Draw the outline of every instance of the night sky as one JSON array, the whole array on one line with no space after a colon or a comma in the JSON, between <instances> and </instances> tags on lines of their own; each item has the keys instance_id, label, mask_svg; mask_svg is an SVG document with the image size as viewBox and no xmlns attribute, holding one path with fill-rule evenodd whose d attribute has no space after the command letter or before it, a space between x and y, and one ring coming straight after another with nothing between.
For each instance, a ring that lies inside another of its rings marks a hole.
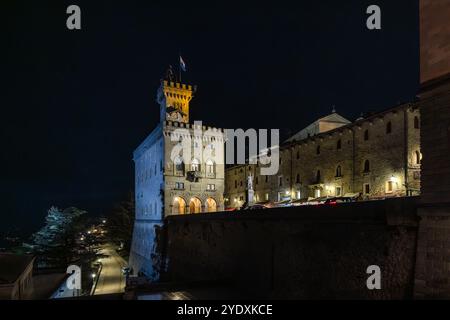
<instances>
[{"instance_id":1,"label":"night sky","mask_svg":"<svg viewBox=\"0 0 450 320\"><path fill-rule=\"evenodd\" d=\"M418 21L418 0L374 1L294 1L290 3L274 2L208 2L203 4L185 1L178 5L173 1L8 1L0 3L2 41L1 60L1 125L0 184L1 216L0 231L17 225L24 229L36 228L51 205L63 207L74 206L89 210L93 214L107 214L112 205L126 196L134 186L132 152L152 130L159 120L159 108L154 99L160 79L169 64L177 65L179 51L189 68L183 80L199 86L196 96L191 103L191 120L201 120L206 124L228 128L281 128L283 134L294 133L320 116L330 113L333 104L341 115L353 121L362 112L381 110L414 99L419 84ZM71 4L80 5L82 13L82 31L71 31L66 28L66 7ZM372 3L382 8L382 30L371 31L366 28L366 8Z\"/></svg>"}]
</instances>

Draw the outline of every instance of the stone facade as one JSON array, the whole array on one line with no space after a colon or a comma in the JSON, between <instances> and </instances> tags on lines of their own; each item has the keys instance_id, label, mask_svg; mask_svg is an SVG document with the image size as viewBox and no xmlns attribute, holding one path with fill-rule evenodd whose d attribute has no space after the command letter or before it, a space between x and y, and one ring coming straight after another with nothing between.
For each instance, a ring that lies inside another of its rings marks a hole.
<instances>
[{"instance_id":1,"label":"stone facade","mask_svg":"<svg viewBox=\"0 0 450 320\"><path fill-rule=\"evenodd\" d=\"M420 194L420 164L421 160L420 141L420 111L414 104L404 104L385 111L341 125L331 130L325 130L301 140L289 138L280 148L280 167L277 175L269 176L260 176L258 164L244 165L228 168L226 172L226 207L241 207L246 200L246 182L248 175L254 175L255 202L274 202L292 199L299 199L323 196L341 196L359 193L366 199L371 199Z\"/></svg>"},{"instance_id":2,"label":"stone facade","mask_svg":"<svg viewBox=\"0 0 450 320\"><path fill-rule=\"evenodd\" d=\"M224 206L223 196L224 190L224 151L223 130L189 123L189 103L193 97L194 89L189 85L171 82L163 80L157 94L157 100L160 105L161 122L135 151L133 157L135 164L135 194L136 208L133 238L129 263L134 274L141 273L154 280L158 279L162 262L162 248L158 246L165 217L174 214L209 212L223 210ZM182 148L187 145L187 149Z\"/></svg>"}]
</instances>

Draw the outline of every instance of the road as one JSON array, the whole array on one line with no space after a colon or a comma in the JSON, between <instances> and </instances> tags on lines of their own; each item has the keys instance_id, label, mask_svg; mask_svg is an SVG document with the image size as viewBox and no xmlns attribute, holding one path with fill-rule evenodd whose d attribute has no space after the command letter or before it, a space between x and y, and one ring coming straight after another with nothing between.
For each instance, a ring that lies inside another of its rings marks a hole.
<instances>
[{"instance_id":1,"label":"road","mask_svg":"<svg viewBox=\"0 0 450 320\"><path fill-rule=\"evenodd\" d=\"M94 294L95 295L118 293L124 292L125 284L125 277L122 273L122 267L126 266L127 262L117 253L114 246L110 244L105 244L102 248L100 252L107 257L99 259L102 264L102 268Z\"/></svg>"}]
</instances>

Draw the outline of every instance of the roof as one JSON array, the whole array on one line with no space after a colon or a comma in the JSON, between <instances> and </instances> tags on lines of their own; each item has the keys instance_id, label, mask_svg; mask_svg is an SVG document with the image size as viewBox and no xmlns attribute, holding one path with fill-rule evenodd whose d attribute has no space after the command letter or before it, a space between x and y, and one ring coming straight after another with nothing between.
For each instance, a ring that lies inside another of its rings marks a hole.
<instances>
[{"instance_id":1,"label":"roof","mask_svg":"<svg viewBox=\"0 0 450 320\"><path fill-rule=\"evenodd\" d=\"M286 142L290 142L298 140L302 140L315 135L322 133L350 124L351 122L345 118L335 112L334 112L326 116L320 118L306 127L299 131L295 134L286 140Z\"/></svg>"},{"instance_id":2,"label":"roof","mask_svg":"<svg viewBox=\"0 0 450 320\"><path fill-rule=\"evenodd\" d=\"M11 284L15 282L30 264L34 261L34 256L28 255L20 255L8 253L0 253L0 284Z\"/></svg>"}]
</instances>

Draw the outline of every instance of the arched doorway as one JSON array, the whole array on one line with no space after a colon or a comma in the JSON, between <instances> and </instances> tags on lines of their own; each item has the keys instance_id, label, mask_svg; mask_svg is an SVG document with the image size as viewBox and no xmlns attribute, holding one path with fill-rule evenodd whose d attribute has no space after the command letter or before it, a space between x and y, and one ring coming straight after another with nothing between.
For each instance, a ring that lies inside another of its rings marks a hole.
<instances>
[{"instance_id":1,"label":"arched doorway","mask_svg":"<svg viewBox=\"0 0 450 320\"><path fill-rule=\"evenodd\" d=\"M202 204L200 200L198 198L194 197L190 199L189 208L189 213L199 213L201 212L201 208Z\"/></svg>"},{"instance_id":2,"label":"arched doorway","mask_svg":"<svg viewBox=\"0 0 450 320\"><path fill-rule=\"evenodd\" d=\"M175 197L173 202L172 209L172 213L175 214L185 214L186 212L186 203L184 199L180 197Z\"/></svg>"},{"instance_id":3,"label":"arched doorway","mask_svg":"<svg viewBox=\"0 0 450 320\"><path fill-rule=\"evenodd\" d=\"M217 210L217 206L216 201L212 198L208 198L206 201L206 212L216 212Z\"/></svg>"}]
</instances>

